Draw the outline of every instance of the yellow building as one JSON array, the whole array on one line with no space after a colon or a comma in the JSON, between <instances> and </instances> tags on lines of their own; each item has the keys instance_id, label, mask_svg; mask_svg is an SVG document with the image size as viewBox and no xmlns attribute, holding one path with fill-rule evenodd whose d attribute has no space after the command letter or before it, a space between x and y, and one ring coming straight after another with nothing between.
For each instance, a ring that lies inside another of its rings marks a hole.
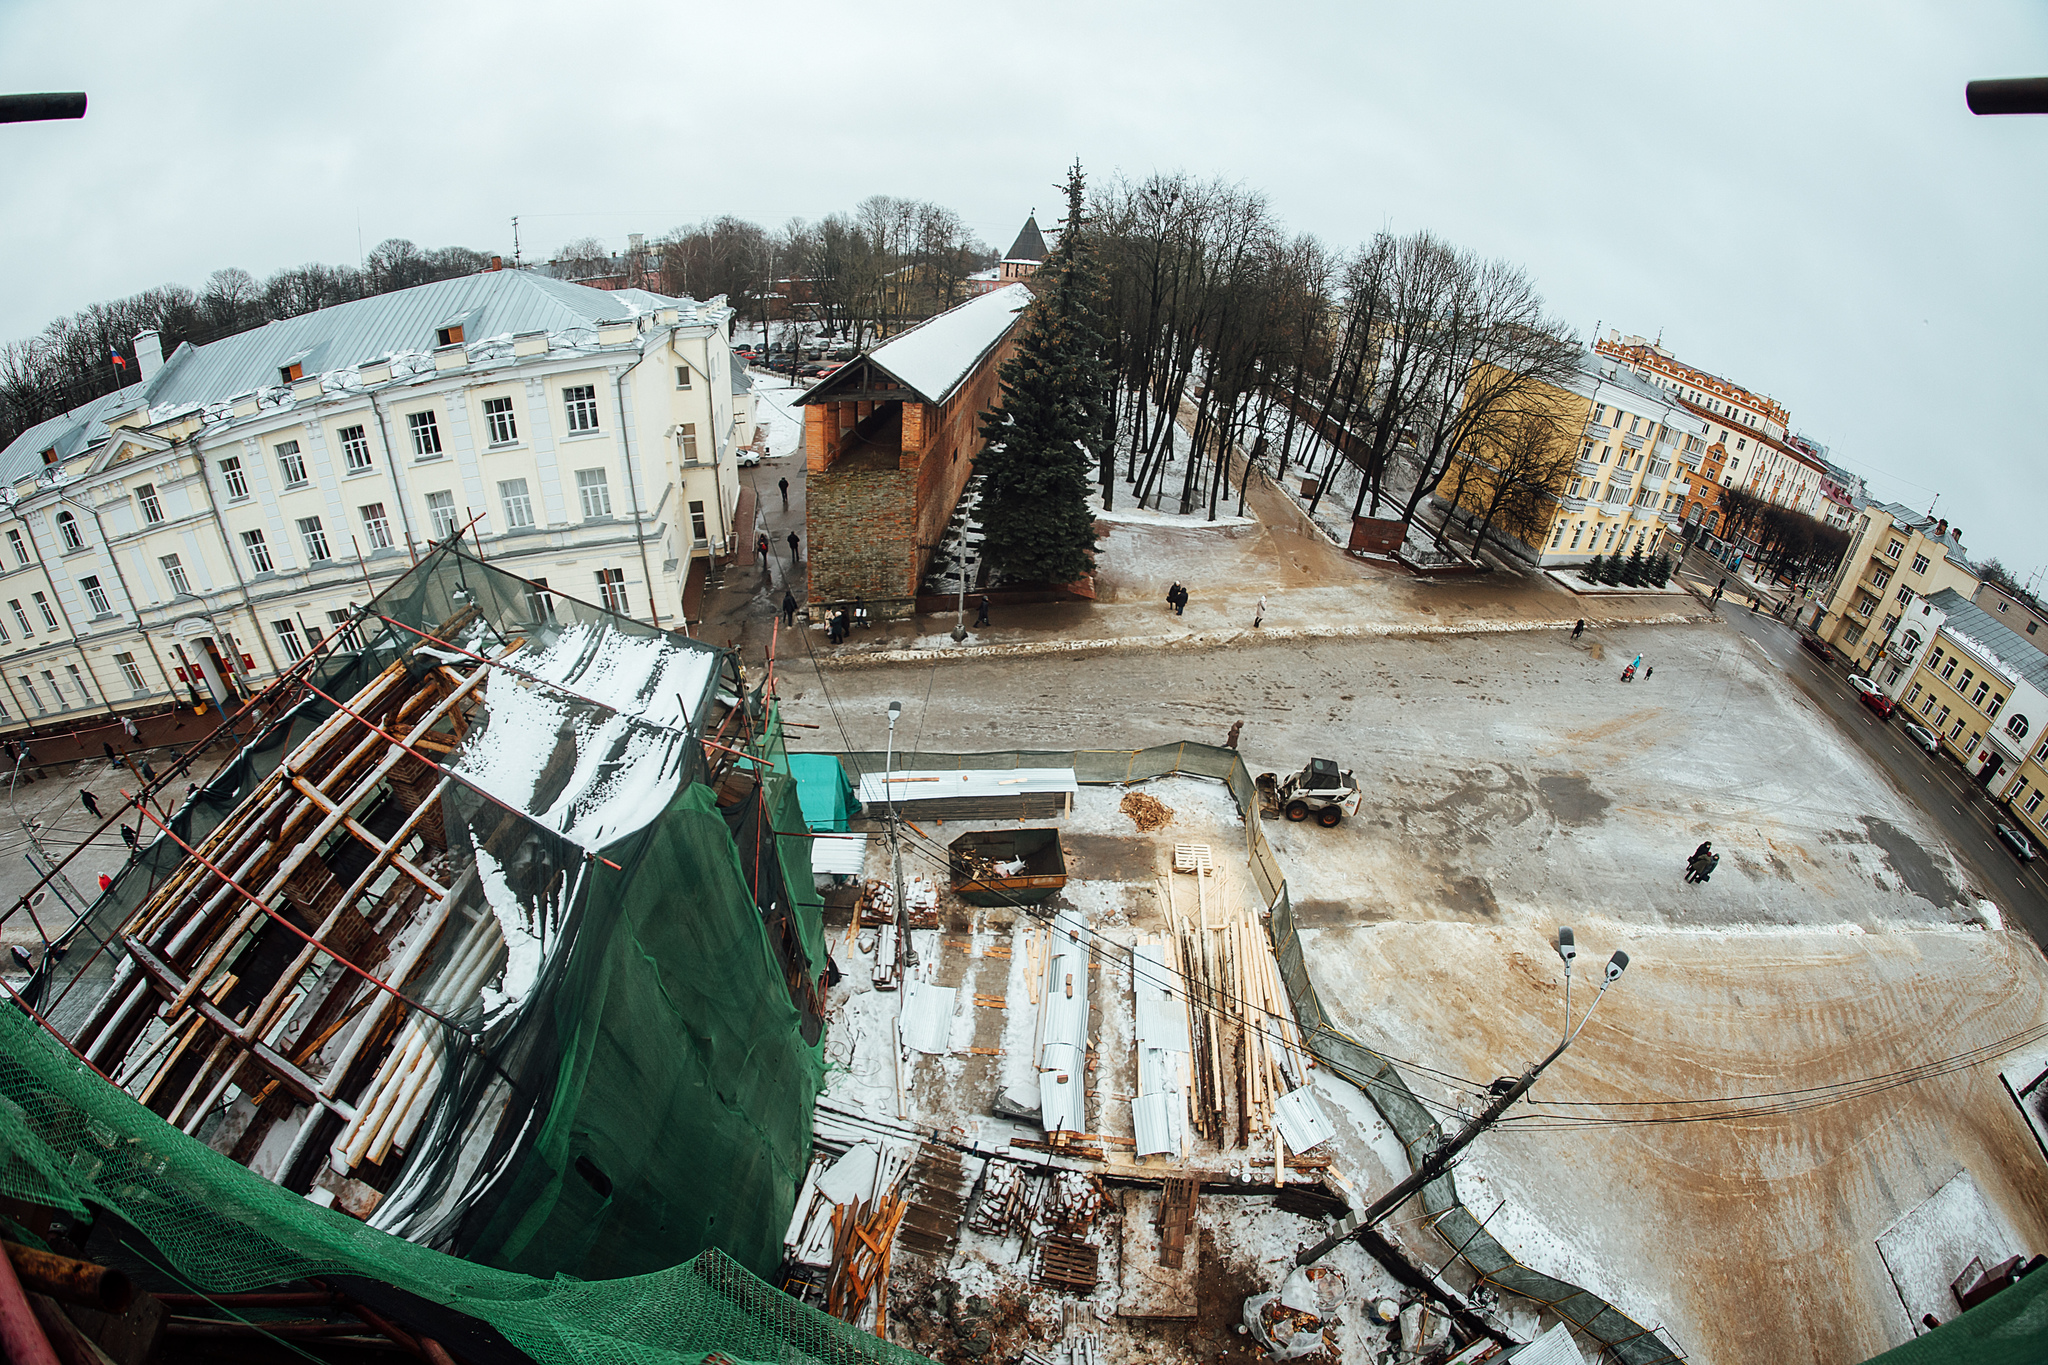
<instances>
[{"instance_id":1,"label":"yellow building","mask_svg":"<svg viewBox=\"0 0 2048 1365\"><path fill-rule=\"evenodd\" d=\"M1947 521L1894 503L1866 504L1849 547L1822 602L1816 608L1815 631L1862 671L1870 671L1914 596L1929 597L1945 589L1955 589L1967 598L1979 585L1978 575L1965 556L1959 528L1952 528Z\"/></svg>"}]
</instances>

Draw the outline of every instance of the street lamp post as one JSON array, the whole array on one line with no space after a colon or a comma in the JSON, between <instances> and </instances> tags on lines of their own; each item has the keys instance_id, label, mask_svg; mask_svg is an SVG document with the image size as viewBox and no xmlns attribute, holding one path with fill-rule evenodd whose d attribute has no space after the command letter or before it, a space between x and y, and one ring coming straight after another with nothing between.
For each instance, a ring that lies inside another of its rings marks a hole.
<instances>
[{"instance_id":1,"label":"street lamp post","mask_svg":"<svg viewBox=\"0 0 2048 1365\"><path fill-rule=\"evenodd\" d=\"M964 624L964 603L969 563L974 562L967 552L964 526L960 546L956 554L956 574L959 584L956 611L956 624L950 636L957 643L963 642L967 634Z\"/></svg>"},{"instance_id":2,"label":"street lamp post","mask_svg":"<svg viewBox=\"0 0 2048 1365\"><path fill-rule=\"evenodd\" d=\"M1528 1092L1540 1075L1568 1049L1594 1013L1606 989L1617 981L1629 963L1628 955L1619 949L1611 956L1594 1002L1576 1028L1570 1025L1569 990L1572 963L1577 951L1572 930L1567 925L1559 930L1557 949L1565 965L1567 997L1565 1031L1559 1044L1544 1058L1495 1095L1491 1102L1453 1137L1435 1149L1407 1177L1353 1218L1348 1219L1334 1232L1296 1257L1296 1266L1308 1266L1342 1243L1387 1217L1406 1200L1444 1172L1465 1148L1501 1118L1505 1111Z\"/></svg>"}]
</instances>

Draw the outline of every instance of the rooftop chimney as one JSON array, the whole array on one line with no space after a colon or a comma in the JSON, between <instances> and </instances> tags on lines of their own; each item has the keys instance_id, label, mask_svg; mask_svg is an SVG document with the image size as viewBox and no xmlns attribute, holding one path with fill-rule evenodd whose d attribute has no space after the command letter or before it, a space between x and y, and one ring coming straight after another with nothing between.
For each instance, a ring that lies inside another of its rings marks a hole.
<instances>
[{"instance_id":1,"label":"rooftop chimney","mask_svg":"<svg viewBox=\"0 0 2048 1365\"><path fill-rule=\"evenodd\" d=\"M162 368L163 362L160 334L154 329L141 331L137 334L134 342L140 380L146 382Z\"/></svg>"},{"instance_id":2,"label":"rooftop chimney","mask_svg":"<svg viewBox=\"0 0 2048 1365\"><path fill-rule=\"evenodd\" d=\"M488 270L494 272L503 270L502 260L501 256L497 255L491 255Z\"/></svg>"},{"instance_id":3,"label":"rooftop chimney","mask_svg":"<svg viewBox=\"0 0 2048 1365\"><path fill-rule=\"evenodd\" d=\"M630 233L629 238L629 250L634 253L640 253L644 247L644 233Z\"/></svg>"}]
</instances>

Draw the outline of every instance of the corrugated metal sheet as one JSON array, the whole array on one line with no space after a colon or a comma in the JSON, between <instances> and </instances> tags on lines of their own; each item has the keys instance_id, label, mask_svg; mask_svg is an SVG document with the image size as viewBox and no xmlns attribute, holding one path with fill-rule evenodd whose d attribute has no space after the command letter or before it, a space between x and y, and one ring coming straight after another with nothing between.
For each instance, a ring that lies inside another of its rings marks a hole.
<instances>
[{"instance_id":1,"label":"corrugated metal sheet","mask_svg":"<svg viewBox=\"0 0 2048 1365\"><path fill-rule=\"evenodd\" d=\"M1042 794L1071 794L1079 791L1074 768L1037 768L898 771L863 775L857 792L862 807L962 798L1011 797Z\"/></svg>"},{"instance_id":2,"label":"corrugated metal sheet","mask_svg":"<svg viewBox=\"0 0 2048 1365\"><path fill-rule=\"evenodd\" d=\"M1187 1052L1191 1050L1185 997L1176 989L1180 980L1164 966L1164 946L1140 944L1135 947L1133 963L1137 1034L1140 1048Z\"/></svg>"},{"instance_id":3,"label":"corrugated metal sheet","mask_svg":"<svg viewBox=\"0 0 2048 1365\"><path fill-rule=\"evenodd\" d=\"M1512 1353L1507 1359L1518 1365L1582 1365L1585 1357L1578 1347L1567 1324L1559 1322L1548 1331Z\"/></svg>"},{"instance_id":4,"label":"corrugated metal sheet","mask_svg":"<svg viewBox=\"0 0 2048 1365\"><path fill-rule=\"evenodd\" d=\"M1089 942L1084 921L1072 911L1061 911L1054 919L1048 944L1046 978L1041 994L1039 1053L1042 1122L1047 1132L1085 1131L1085 1065L1089 1014L1088 1001Z\"/></svg>"},{"instance_id":5,"label":"corrugated metal sheet","mask_svg":"<svg viewBox=\"0 0 2048 1365\"><path fill-rule=\"evenodd\" d=\"M1320 1106L1312 1087L1304 1086L1277 1098L1273 1108L1273 1122L1291 1152L1304 1152L1335 1136L1335 1130Z\"/></svg>"},{"instance_id":6,"label":"corrugated metal sheet","mask_svg":"<svg viewBox=\"0 0 2048 1365\"><path fill-rule=\"evenodd\" d=\"M859 875L864 868L869 836L864 833L820 834L811 841L811 865L813 873L849 876Z\"/></svg>"},{"instance_id":7,"label":"corrugated metal sheet","mask_svg":"<svg viewBox=\"0 0 2048 1365\"><path fill-rule=\"evenodd\" d=\"M914 1050L930 1054L944 1054L950 1051L949 1038L957 1000L956 988L939 986L912 979L906 985L902 1000L901 1032L904 1045Z\"/></svg>"},{"instance_id":8,"label":"corrugated metal sheet","mask_svg":"<svg viewBox=\"0 0 2048 1365\"><path fill-rule=\"evenodd\" d=\"M1173 1101L1179 1099L1164 1094L1142 1095L1131 1103L1136 1142L1135 1154L1140 1157L1157 1154L1179 1155L1180 1146L1172 1112Z\"/></svg>"}]
</instances>

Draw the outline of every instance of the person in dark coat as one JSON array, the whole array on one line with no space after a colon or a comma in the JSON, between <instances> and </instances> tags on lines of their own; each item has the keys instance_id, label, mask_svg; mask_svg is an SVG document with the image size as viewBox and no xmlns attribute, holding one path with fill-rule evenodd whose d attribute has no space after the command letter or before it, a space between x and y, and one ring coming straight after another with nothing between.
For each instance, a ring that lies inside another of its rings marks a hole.
<instances>
[{"instance_id":1,"label":"person in dark coat","mask_svg":"<svg viewBox=\"0 0 2048 1365\"><path fill-rule=\"evenodd\" d=\"M1692 857L1698 858L1711 852L1711 841L1703 841L1696 849Z\"/></svg>"},{"instance_id":2,"label":"person in dark coat","mask_svg":"<svg viewBox=\"0 0 2048 1365\"><path fill-rule=\"evenodd\" d=\"M793 564L800 562L800 541L798 535L792 530L787 536L787 542L789 546Z\"/></svg>"},{"instance_id":3,"label":"person in dark coat","mask_svg":"<svg viewBox=\"0 0 2048 1365\"><path fill-rule=\"evenodd\" d=\"M984 594L978 598L978 611L975 623L976 627L985 627L990 624L989 611L989 598Z\"/></svg>"},{"instance_id":4,"label":"person in dark coat","mask_svg":"<svg viewBox=\"0 0 2048 1365\"><path fill-rule=\"evenodd\" d=\"M763 533L757 536L756 546L757 558L765 564L770 554L770 547L767 535Z\"/></svg>"},{"instance_id":5,"label":"person in dark coat","mask_svg":"<svg viewBox=\"0 0 2048 1365\"><path fill-rule=\"evenodd\" d=\"M1184 609L1189 599L1188 589L1183 586L1176 585L1175 613L1178 617L1184 613Z\"/></svg>"},{"instance_id":6,"label":"person in dark coat","mask_svg":"<svg viewBox=\"0 0 2048 1365\"><path fill-rule=\"evenodd\" d=\"M94 794L88 790L81 790L79 794L81 802L90 815L96 819L102 819L103 817Z\"/></svg>"},{"instance_id":7,"label":"person in dark coat","mask_svg":"<svg viewBox=\"0 0 2048 1365\"><path fill-rule=\"evenodd\" d=\"M785 626L793 626L794 614L798 605L792 594L786 590L781 605L781 612Z\"/></svg>"},{"instance_id":8,"label":"person in dark coat","mask_svg":"<svg viewBox=\"0 0 2048 1365\"><path fill-rule=\"evenodd\" d=\"M124 766L123 762L114 750L111 744L103 741L103 750L110 767L120 767Z\"/></svg>"},{"instance_id":9,"label":"person in dark coat","mask_svg":"<svg viewBox=\"0 0 2048 1365\"><path fill-rule=\"evenodd\" d=\"M1570 638L1575 641L1581 636L1585 628L1585 619L1579 618L1576 622Z\"/></svg>"},{"instance_id":10,"label":"person in dark coat","mask_svg":"<svg viewBox=\"0 0 2048 1365\"><path fill-rule=\"evenodd\" d=\"M1713 872L1718 866L1721 859L1719 854L1710 854L1695 880L1701 884L1709 881Z\"/></svg>"},{"instance_id":11,"label":"person in dark coat","mask_svg":"<svg viewBox=\"0 0 2048 1365\"><path fill-rule=\"evenodd\" d=\"M1169 587L1165 596L1169 607L1178 611L1180 600L1181 586L1177 579Z\"/></svg>"},{"instance_id":12,"label":"person in dark coat","mask_svg":"<svg viewBox=\"0 0 2048 1365\"><path fill-rule=\"evenodd\" d=\"M136 830L131 826L123 823L120 830L123 841L132 853L138 848L138 836Z\"/></svg>"},{"instance_id":13,"label":"person in dark coat","mask_svg":"<svg viewBox=\"0 0 2048 1365\"><path fill-rule=\"evenodd\" d=\"M789 500L789 482L786 477L779 479L779 486L784 510L788 510Z\"/></svg>"},{"instance_id":14,"label":"person in dark coat","mask_svg":"<svg viewBox=\"0 0 2048 1365\"><path fill-rule=\"evenodd\" d=\"M1241 719L1232 724L1224 742L1224 747L1236 751L1243 723Z\"/></svg>"}]
</instances>

